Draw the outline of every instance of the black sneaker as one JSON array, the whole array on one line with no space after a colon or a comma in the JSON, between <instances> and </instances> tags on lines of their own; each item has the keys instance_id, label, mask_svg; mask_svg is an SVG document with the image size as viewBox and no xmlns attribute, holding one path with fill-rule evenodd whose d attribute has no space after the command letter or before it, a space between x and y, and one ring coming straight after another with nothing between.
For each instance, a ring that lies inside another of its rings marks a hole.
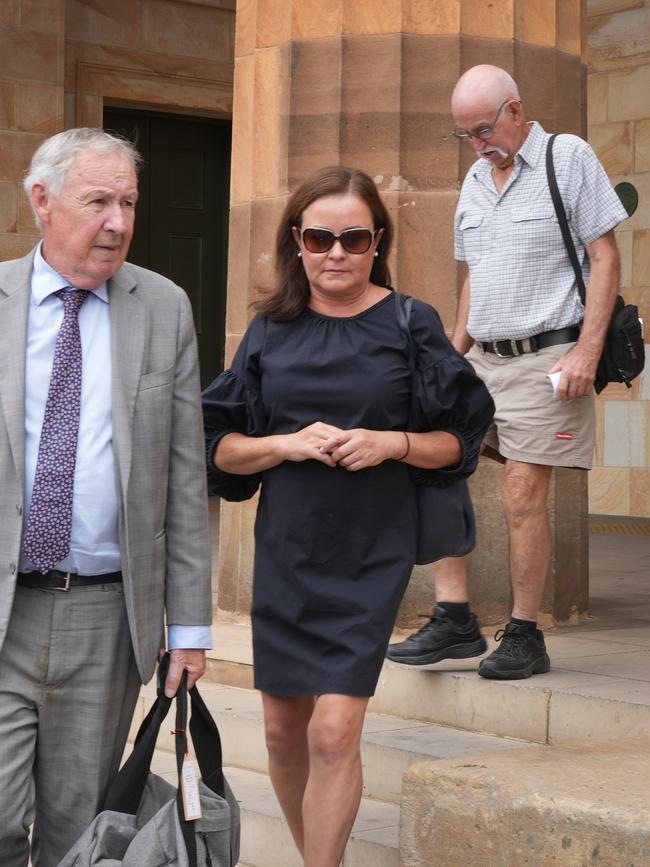
<instances>
[{"instance_id":1,"label":"black sneaker","mask_svg":"<svg viewBox=\"0 0 650 867\"><path fill-rule=\"evenodd\" d=\"M436 606L433 615L425 625L404 641L389 645L386 656L391 661L409 665L426 665L448 658L460 659L478 656L486 651L487 645L479 629L477 621L472 613L466 625L460 625L451 620L442 606Z\"/></svg>"},{"instance_id":2,"label":"black sneaker","mask_svg":"<svg viewBox=\"0 0 650 867\"><path fill-rule=\"evenodd\" d=\"M526 627L519 624L509 623L504 630L499 630L494 637L501 643L487 658L481 661L478 674L485 678L509 680L527 678L534 674L547 673L550 669L550 661L547 654L543 634L539 629L534 636Z\"/></svg>"}]
</instances>

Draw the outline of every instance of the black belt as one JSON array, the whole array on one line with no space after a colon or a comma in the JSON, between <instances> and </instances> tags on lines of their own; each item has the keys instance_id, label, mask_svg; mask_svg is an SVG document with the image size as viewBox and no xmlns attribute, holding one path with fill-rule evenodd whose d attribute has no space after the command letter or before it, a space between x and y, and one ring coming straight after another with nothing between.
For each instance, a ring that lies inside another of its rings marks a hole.
<instances>
[{"instance_id":1,"label":"black belt","mask_svg":"<svg viewBox=\"0 0 650 867\"><path fill-rule=\"evenodd\" d=\"M71 587L99 585L118 582L122 582L122 571L114 572L99 575L87 576L56 570L50 570L44 574L38 571L18 572L17 583L24 587L68 591Z\"/></svg>"},{"instance_id":2,"label":"black belt","mask_svg":"<svg viewBox=\"0 0 650 867\"><path fill-rule=\"evenodd\" d=\"M577 325L545 332L523 339L508 339L486 342L478 342L479 346L486 352L493 353L500 357L511 357L533 352L555 345L577 341L580 334L580 329Z\"/></svg>"}]
</instances>

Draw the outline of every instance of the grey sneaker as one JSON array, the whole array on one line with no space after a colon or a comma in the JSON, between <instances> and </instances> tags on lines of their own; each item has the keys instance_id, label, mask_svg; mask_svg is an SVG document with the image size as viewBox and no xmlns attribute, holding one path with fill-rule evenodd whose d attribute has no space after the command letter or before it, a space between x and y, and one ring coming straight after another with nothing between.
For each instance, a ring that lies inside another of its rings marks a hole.
<instances>
[{"instance_id":1,"label":"grey sneaker","mask_svg":"<svg viewBox=\"0 0 650 867\"><path fill-rule=\"evenodd\" d=\"M534 636L523 625L509 623L504 630L499 630L494 637L500 642L499 646L485 659L481 661L478 674L485 678L506 680L528 678L534 674L547 673L550 669L550 662L546 649L543 633L538 629Z\"/></svg>"},{"instance_id":2,"label":"grey sneaker","mask_svg":"<svg viewBox=\"0 0 650 867\"><path fill-rule=\"evenodd\" d=\"M403 641L389 645L386 656L391 661L414 666L430 664L449 658L460 659L478 656L486 652L487 644L480 631L475 617L472 613L468 622L461 626L449 618L444 607L437 605L433 615L423 627Z\"/></svg>"}]
</instances>

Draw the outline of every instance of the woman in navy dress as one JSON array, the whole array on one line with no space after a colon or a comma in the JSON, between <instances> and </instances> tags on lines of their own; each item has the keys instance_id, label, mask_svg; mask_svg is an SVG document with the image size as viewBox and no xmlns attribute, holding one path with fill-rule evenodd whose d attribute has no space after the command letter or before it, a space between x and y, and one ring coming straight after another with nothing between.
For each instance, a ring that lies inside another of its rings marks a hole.
<instances>
[{"instance_id":1,"label":"woman in navy dress","mask_svg":"<svg viewBox=\"0 0 650 867\"><path fill-rule=\"evenodd\" d=\"M368 699L373 694L401 599L415 561L416 497L409 466L434 470L447 480L468 476L476 466L481 439L491 419L492 402L480 380L447 340L436 312L424 302L414 301L410 327L418 350L418 380L413 383L405 338L399 327L387 263L392 237L391 221L371 178L356 170L333 166L316 172L290 197L277 232L275 290L257 304L257 312L231 364L203 393L211 492L235 500L248 498L262 483L256 522L252 619L255 684L262 693L271 780L306 867L338 867L362 796L360 737ZM425 433L407 430L412 388L431 427Z\"/></svg>"}]
</instances>

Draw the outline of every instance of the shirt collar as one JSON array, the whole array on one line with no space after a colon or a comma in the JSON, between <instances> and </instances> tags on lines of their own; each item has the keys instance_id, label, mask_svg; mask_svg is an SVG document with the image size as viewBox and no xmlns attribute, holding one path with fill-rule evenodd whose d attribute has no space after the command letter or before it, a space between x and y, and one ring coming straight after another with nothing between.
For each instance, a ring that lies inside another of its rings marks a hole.
<instances>
[{"instance_id":1,"label":"shirt collar","mask_svg":"<svg viewBox=\"0 0 650 867\"><path fill-rule=\"evenodd\" d=\"M31 285L32 296L36 305L40 306L47 297L62 289L70 286L69 282L46 262L42 254L42 241L38 244L34 258ZM109 299L107 282L104 282L98 287L90 291L101 300L107 303Z\"/></svg>"},{"instance_id":2,"label":"shirt collar","mask_svg":"<svg viewBox=\"0 0 650 867\"><path fill-rule=\"evenodd\" d=\"M542 154L546 137L546 134L542 126L537 121L533 121L528 124L530 129L528 134L515 156L515 160L521 162L523 161L533 168L536 166ZM479 156L472 168L473 175L478 179L491 175L492 169L492 164L486 159Z\"/></svg>"}]
</instances>

